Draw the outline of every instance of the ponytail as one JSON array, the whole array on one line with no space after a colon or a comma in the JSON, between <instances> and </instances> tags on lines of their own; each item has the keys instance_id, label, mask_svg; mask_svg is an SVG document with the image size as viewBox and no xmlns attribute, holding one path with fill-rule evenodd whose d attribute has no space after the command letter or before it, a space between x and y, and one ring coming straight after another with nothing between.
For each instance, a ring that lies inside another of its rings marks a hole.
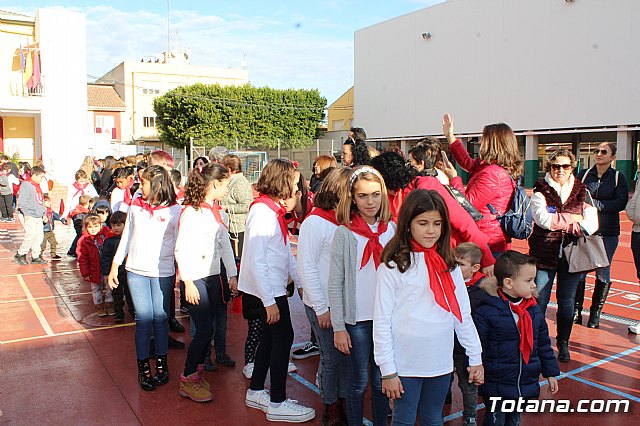
<instances>
[{"instance_id":1,"label":"ponytail","mask_svg":"<svg viewBox=\"0 0 640 426\"><path fill-rule=\"evenodd\" d=\"M184 206L191 205L194 209L198 210L205 198L207 188L215 180L222 180L228 178L230 174L228 169L219 163L208 163L201 167L196 167L190 172L186 186L184 191L185 195L183 203Z\"/></svg>"}]
</instances>

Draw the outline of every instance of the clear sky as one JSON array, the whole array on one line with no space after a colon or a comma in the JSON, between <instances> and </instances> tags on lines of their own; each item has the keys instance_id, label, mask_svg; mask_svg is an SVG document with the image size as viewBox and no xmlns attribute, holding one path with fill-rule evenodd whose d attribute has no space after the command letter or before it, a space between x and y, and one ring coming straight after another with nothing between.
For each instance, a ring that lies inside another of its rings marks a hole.
<instances>
[{"instance_id":1,"label":"clear sky","mask_svg":"<svg viewBox=\"0 0 640 426\"><path fill-rule=\"evenodd\" d=\"M353 84L353 47L354 31L438 3L443 0L273 0L195 0L127 0L39 0L0 0L0 8L33 15L38 8L63 7L81 11L87 15L87 69L89 75L99 77L124 60L139 60L144 56L156 56L167 49L167 11L169 10L171 31L177 32L183 50L191 49L191 64L225 67L240 67L245 57L251 83L256 86L268 86L276 88L317 88L330 104Z\"/></svg>"}]
</instances>

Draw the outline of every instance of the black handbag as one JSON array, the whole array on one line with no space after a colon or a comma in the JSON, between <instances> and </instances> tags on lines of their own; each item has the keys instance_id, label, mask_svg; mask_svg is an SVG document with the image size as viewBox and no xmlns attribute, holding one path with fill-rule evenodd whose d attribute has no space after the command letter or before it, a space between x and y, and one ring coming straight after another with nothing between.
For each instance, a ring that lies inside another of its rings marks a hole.
<instances>
[{"instance_id":1,"label":"black handbag","mask_svg":"<svg viewBox=\"0 0 640 426\"><path fill-rule=\"evenodd\" d=\"M444 185L451 195L469 214L476 223L483 218L482 214L479 210L475 208L467 198L464 193L448 185Z\"/></svg>"}]
</instances>

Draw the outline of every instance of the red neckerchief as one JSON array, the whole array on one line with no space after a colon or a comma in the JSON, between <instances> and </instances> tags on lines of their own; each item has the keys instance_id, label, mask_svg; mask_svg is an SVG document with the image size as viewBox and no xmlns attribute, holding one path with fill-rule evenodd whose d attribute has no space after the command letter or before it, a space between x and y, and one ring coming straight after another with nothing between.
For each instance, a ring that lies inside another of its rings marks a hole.
<instances>
[{"instance_id":1,"label":"red neckerchief","mask_svg":"<svg viewBox=\"0 0 640 426\"><path fill-rule=\"evenodd\" d=\"M74 182L72 186L77 190L73 196L72 198L74 198L79 195L85 195L84 189L85 190L89 184L88 181L84 186L80 186L77 182Z\"/></svg>"},{"instance_id":2,"label":"red neckerchief","mask_svg":"<svg viewBox=\"0 0 640 426\"><path fill-rule=\"evenodd\" d=\"M133 180L127 187L123 188L124 192L124 196L123 203L129 206L131 205L132 201L131 188L133 185Z\"/></svg>"},{"instance_id":3,"label":"red neckerchief","mask_svg":"<svg viewBox=\"0 0 640 426\"><path fill-rule=\"evenodd\" d=\"M371 257L373 257L376 270L377 270L380 264L380 258L383 248L379 240L379 236L383 234L387 229L389 223L382 221L379 222L377 233L373 233L370 227L359 214L354 214L351 219L351 231L368 239L367 243L364 250L360 266L360 270L368 263Z\"/></svg>"},{"instance_id":4,"label":"red neckerchief","mask_svg":"<svg viewBox=\"0 0 640 426\"><path fill-rule=\"evenodd\" d=\"M465 283L467 287L471 287L477 283L479 281L485 277L486 277L486 275L480 271L476 271L472 277L469 281Z\"/></svg>"},{"instance_id":5,"label":"red neckerchief","mask_svg":"<svg viewBox=\"0 0 640 426\"><path fill-rule=\"evenodd\" d=\"M314 215L322 218L339 227L339 223L337 221L336 214L335 210L327 210L316 207L310 212L311 213L307 216L314 216Z\"/></svg>"},{"instance_id":6,"label":"red neckerchief","mask_svg":"<svg viewBox=\"0 0 640 426\"><path fill-rule=\"evenodd\" d=\"M451 312L461 323L462 320L460 308L455 293L455 285L453 281L447 265L437 251L437 244L430 248L426 248L416 242L412 238L412 250L415 252L423 253L429 277L430 287L434 295L436 303L446 311Z\"/></svg>"},{"instance_id":7,"label":"red neckerchief","mask_svg":"<svg viewBox=\"0 0 640 426\"><path fill-rule=\"evenodd\" d=\"M39 185L34 182L30 176L26 181L33 185L35 187L36 193L36 202L41 205L43 205L43 193Z\"/></svg>"},{"instance_id":8,"label":"red neckerchief","mask_svg":"<svg viewBox=\"0 0 640 426\"><path fill-rule=\"evenodd\" d=\"M265 195L261 195L250 204L250 208L256 204L261 203L266 205L273 211L277 214L277 218L283 238L284 244L287 245L288 233L288 228L284 218L286 211L285 207L276 203L273 199Z\"/></svg>"},{"instance_id":9,"label":"red neckerchief","mask_svg":"<svg viewBox=\"0 0 640 426\"><path fill-rule=\"evenodd\" d=\"M534 341L532 320L528 308L537 304L536 300L532 297L528 299L523 298L519 304L515 304L506 297L500 289L498 293L503 300L509 301L510 310L518 316L518 327L520 338L519 348L523 358L524 363L528 364L533 346Z\"/></svg>"},{"instance_id":10,"label":"red neckerchief","mask_svg":"<svg viewBox=\"0 0 640 426\"><path fill-rule=\"evenodd\" d=\"M183 200L184 198L184 192L182 188L178 188L178 190L176 194L176 200Z\"/></svg>"},{"instance_id":11,"label":"red neckerchief","mask_svg":"<svg viewBox=\"0 0 640 426\"><path fill-rule=\"evenodd\" d=\"M144 210L149 212L151 217L153 217L156 210L158 210L169 207L168 205L162 205L154 206L150 205L147 201L142 199L142 197L137 197L131 204L140 207Z\"/></svg>"},{"instance_id":12,"label":"red neckerchief","mask_svg":"<svg viewBox=\"0 0 640 426\"><path fill-rule=\"evenodd\" d=\"M202 202L200 206L201 208L209 210L213 215L217 223L218 223L226 228L228 228L227 226L222 219L220 212L221 208L218 204L215 203L212 205L206 202Z\"/></svg>"},{"instance_id":13,"label":"red neckerchief","mask_svg":"<svg viewBox=\"0 0 640 426\"><path fill-rule=\"evenodd\" d=\"M52 224L53 220L53 212L51 208L47 208L46 211L45 215L48 219L49 224Z\"/></svg>"}]
</instances>

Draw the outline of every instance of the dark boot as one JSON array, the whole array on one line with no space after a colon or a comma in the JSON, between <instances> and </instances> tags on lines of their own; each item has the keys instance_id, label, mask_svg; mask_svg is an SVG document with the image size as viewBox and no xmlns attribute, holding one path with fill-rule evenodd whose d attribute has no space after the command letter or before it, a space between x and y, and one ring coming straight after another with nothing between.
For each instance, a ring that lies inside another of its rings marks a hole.
<instances>
[{"instance_id":1,"label":"dark boot","mask_svg":"<svg viewBox=\"0 0 640 426\"><path fill-rule=\"evenodd\" d=\"M167 355L161 356L156 356L156 374L153 379L154 384L157 386L166 384L169 380L168 366L167 361Z\"/></svg>"},{"instance_id":2,"label":"dark boot","mask_svg":"<svg viewBox=\"0 0 640 426\"><path fill-rule=\"evenodd\" d=\"M608 295L610 289L611 283L604 283L600 280L596 280L595 286L592 299L592 304L590 310L590 316L587 325L588 328L599 328L599 321L602 309L604 305Z\"/></svg>"},{"instance_id":3,"label":"dark boot","mask_svg":"<svg viewBox=\"0 0 640 426\"><path fill-rule=\"evenodd\" d=\"M146 391L150 391L155 389L155 385L151 374L149 360L148 358L143 360L138 360L138 374L139 384L142 389Z\"/></svg>"},{"instance_id":4,"label":"dark boot","mask_svg":"<svg viewBox=\"0 0 640 426\"><path fill-rule=\"evenodd\" d=\"M343 425L348 425L347 411L346 406L346 399L344 398L338 398L337 405L338 403L340 418Z\"/></svg>"},{"instance_id":5,"label":"dark boot","mask_svg":"<svg viewBox=\"0 0 640 426\"><path fill-rule=\"evenodd\" d=\"M556 323L557 321L557 346L558 352L557 357L558 361L565 362L570 361L569 345L569 341L573 324L573 318L564 318L557 316Z\"/></svg>"},{"instance_id":6,"label":"dark boot","mask_svg":"<svg viewBox=\"0 0 640 426\"><path fill-rule=\"evenodd\" d=\"M340 413L340 407L338 402L331 404L325 404L322 419L322 426L342 426L343 422L342 424Z\"/></svg>"},{"instance_id":7,"label":"dark boot","mask_svg":"<svg viewBox=\"0 0 640 426\"><path fill-rule=\"evenodd\" d=\"M585 281L579 281L578 286L576 291L574 307L574 323L578 325L582 325L582 312L584 299L585 289Z\"/></svg>"}]
</instances>

